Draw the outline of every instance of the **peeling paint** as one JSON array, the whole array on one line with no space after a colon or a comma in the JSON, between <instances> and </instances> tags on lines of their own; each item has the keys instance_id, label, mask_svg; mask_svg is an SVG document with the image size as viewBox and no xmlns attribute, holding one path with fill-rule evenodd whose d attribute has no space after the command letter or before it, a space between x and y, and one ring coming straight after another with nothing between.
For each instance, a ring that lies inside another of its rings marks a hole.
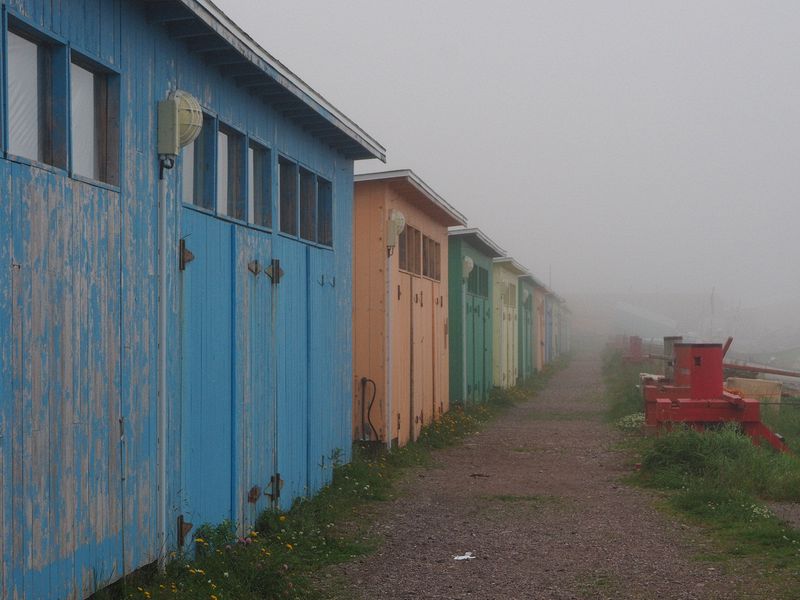
<instances>
[{"instance_id":1,"label":"peeling paint","mask_svg":"<svg viewBox=\"0 0 800 600\"><path fill-rule=\"evenodd\" d=\"M74 179L61 170L0 158L0 316L0 395L11 400L0 405L0 478L11 485L0 486L0 598L84 598L96 588L149 563L177 545L174 523L179 514L198 514L195 524L228 517L247 527L271 501L263 494L252 504L246 496L254 485L265 491L277 471L286 480L279 506L318 490L332 479L332 457L341 449L341 460L349 460L351 407L351 263L353 163L234 83L167 35L166 28L146 23L145 3L132 0L14 0L3 4L35 26L120 71L120 112L121 173L119 190ZM190 289L172 260L168 281L168 376L167 470L168 546L159 547L157 452L157 258L158 203L155 110L157 101L178 85L202 99L206 109L269 145L274 155L282 151L333 182L335 250L323 249L179 206L180 169L167 173L169 255L177 256L178 238L193 233L189 241L199 258L191 266L194 275L206 268L202 286ZM230 424L211 452L229 461L200 454L205 440L192 433L218 435L217 421L208 422L192 370L203 372L221 364L227 369L222 406ZM200 331L198 348L187 347L187 316L214 309L228 311L223 337ZM275 287L264 273L254 276L246 267L254 258L265 265L279 257L287 272L286 281ZM202 478L221 468L223 487L215 497ZM315 284L320 275L337 286Z\"/></svg>"}]
</instances>

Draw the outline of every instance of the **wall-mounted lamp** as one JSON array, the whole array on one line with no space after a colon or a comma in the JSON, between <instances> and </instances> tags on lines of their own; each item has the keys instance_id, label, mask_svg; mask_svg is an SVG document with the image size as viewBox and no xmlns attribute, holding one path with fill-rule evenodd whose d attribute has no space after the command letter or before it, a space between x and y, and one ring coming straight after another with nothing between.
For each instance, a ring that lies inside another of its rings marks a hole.
<instances>
[{"instance_id":1,"label":"wall-mounted lamp","mask_svg":"<svg viewBox=\"0 0 800 600\"><path fill-rule=\"evenodd\" d=\"M464 281L467 280L474 268L474 262L472 258L466 255L463 260L462 271Z\"/></svg>"},{"instance_id":2,"label":"wall-mounted lamp","mask_svg":"<svg viewBox=\"0 0 800 600\"><path fill-rule=\"evenodd\" d=\"M406 223L406 219L402 212L392 209L387 224L387 239L386 243L388 256L392 255L399 240L399 236L404 230Z\"/></svg>"}]
</instances>

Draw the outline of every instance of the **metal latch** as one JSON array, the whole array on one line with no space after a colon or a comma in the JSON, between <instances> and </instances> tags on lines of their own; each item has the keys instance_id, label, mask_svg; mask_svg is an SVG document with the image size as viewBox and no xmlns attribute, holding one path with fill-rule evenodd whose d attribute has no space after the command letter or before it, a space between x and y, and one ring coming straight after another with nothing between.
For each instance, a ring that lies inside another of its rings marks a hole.
<instances>
[{"instance_id":1,"label":"metal latch","mask_svg":"<svg viewBox=\"0 0 800 600\"><path fill-rule=\"evenodd\" d=\"M283 277L284 273L280 265L280 259L272 259L270 266L267 267L264 272L269 276L273 284L275 285L279 284L282 277Z\"/></svg>"},{"instance_id":2,"label":"metal latch","mask_svg":"<svg viewBox=\"0 0 800 600\"><path fill-rule=\"evenodd\" d=\"M184 271L188 263L192 262L195 258L194 254L186 247L186 243L185 239L179 239L179 270Z\"/></svg>"},{"instance_id":3,"label":"metal latch","mask_svg":"<svg viewBox=\"0 0 800 600\"><path fill-rule=\"evenodd\" d=\"M270 498L274 502L280 498L281 490L285 482L281 478L279 472L274 475L270 477L270 486L271 492L264 491L264 495Z\"/></svg>"},{"instance_id":4,"label":"metal latch","mask_svg":"<svg viewBox=\"0 0 800 600\"><path fill-rule=\"evenodd\" d=\"M254 260L248 263L248 269L253 275L257 277L259 274L261 269L260 268L260 264L258 260Z\"/></svg>"},{"instance_id":5,"label":"metal latch","mask_svg":"<svg viewBox=\"0 0 800 600\"><path fill-rule=\"evenodd\" d=\"M185 537L189 534L193 527L193 523L185 521L183 515L178 515L177 522L178 546L183 547L185 543Z\"/></svg>"}]
</instances>

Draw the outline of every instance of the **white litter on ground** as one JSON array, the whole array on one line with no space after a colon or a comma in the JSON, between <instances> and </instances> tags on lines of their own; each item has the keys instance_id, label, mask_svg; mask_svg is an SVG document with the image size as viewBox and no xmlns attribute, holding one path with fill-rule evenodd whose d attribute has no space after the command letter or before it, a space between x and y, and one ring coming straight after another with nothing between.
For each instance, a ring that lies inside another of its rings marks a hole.
<instances>
[{"instance_id":1,"label":"white litter on ground","mask_svg":"<svg viewBox=\"0 0 800 600\"><path fill-rule=\"evenodd\" d=\"M466 552L465 554L461 555L454 556L453 559L457 561L470 560L477 558L471 554L473 553L471 552Z\"/></svg>"}]
</instances>

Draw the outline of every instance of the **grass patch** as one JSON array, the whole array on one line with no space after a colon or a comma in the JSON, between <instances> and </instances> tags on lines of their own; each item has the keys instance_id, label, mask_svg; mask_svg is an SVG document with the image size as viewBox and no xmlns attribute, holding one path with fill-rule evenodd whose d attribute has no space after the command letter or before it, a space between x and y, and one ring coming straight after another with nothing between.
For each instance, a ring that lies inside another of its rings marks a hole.
<instances>
[{"instance_id":1,"label":"grass patch","mask_svg":"<svg viewBox=\"0 0 800 600\"><path fill-rule=\"evenodd\" d=\"M641 471L627 481L666 492L666 505L672 510L707 528L720 545L721 557L748 557L761 563L777 577L785 577L789 597L800 596L800 533L778 519L763 503L768 500L800 502L800 460L797 456L777 453L768 447L757 447L731 423L717 429L698 432L686 427L676 428L672 432L651 438L629 433L630 447L639 456ZM641 401L637 390L638 376L619 360L607 359L605 372L611 417L615 421L623 420L625 410L635 414L641 411ZM776 420L772 424L777 430L788 424L776 412ZM638 415L628 421L633 423L640 419Z\"/></svg>"},{"instance_id":2,"label":"grass patch","mask_svg":"<svg viewBox=\"0 0 800 600\"><path fill-rule=\"evenodd\" d=\"M605 384L607 403L607 411L606 416L609 421L616 422L629 415L642 411L642 399L641 394L637 387L639 380L639 372L653 372L661 367L651 361L644 363L630 363L624 360L620 352L607 352L603 357L603 363L602 370Z\"/></svg>"},{"instance_id":3,"label":"grass patch","mask_svg":"<svg viewBox=\"0 0 800 600\"><path fill-rule=\"evenodd\" d=\"M800 398L787 398L781 406L774 406L762 407L762 421L774 431L784 436L786 442L794 453L800 454Z\"/></svg>"},{"instance_id":4,"label":"grass patch","mask_svg":"<svg viewBox=\"0 0 800 600\"><path fill-rule=\"evenodd\" d=\"M335 468L332 483L311 499L299 499L287 513L272 511L262 513L252 531L242 532L231 522L198 528L194 538L195 554L172 554L164 575L150 567L128 576L125 580L95 594L94 600L148 599L235 600L290 598L314 600L323 597L315 585L314 575L322 568L373 552L382 541L368 534L368 506L393 498L395 481L409 468L427 467L431 464L433 450L455 445L519 401L528 398L544 386L551 375L567 361L562 360L517 388L492 391L487 403L466 408L456 405L438 421L423 428L418 441L403 448L391 451L355 448L352 462Z\"/></svg>"}]
</instances>

